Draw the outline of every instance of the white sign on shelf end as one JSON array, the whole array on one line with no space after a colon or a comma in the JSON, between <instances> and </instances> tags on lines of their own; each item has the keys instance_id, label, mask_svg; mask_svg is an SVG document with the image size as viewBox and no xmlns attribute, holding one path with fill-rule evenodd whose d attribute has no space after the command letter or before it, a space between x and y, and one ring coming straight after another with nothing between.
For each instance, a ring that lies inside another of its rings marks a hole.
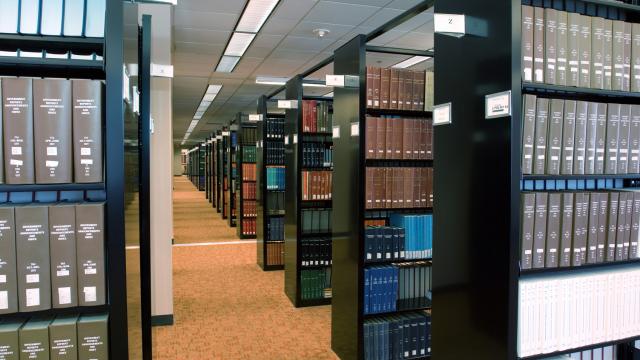
<instances>
[{"instance_id":1,"label":"white sign on shelf end","mask_svg":"<svg viewBox=\"0 0 640 360\"><path fill-rule=\"evenodd\" d=\"M297 100L278 100L278 108L281 109L296 109L298 108L298 104Z\"/></svg>"},{"instance_id":2,"label":"white sign on shelf end","mask_svg":"<svg viewBox=\"0 0 640 360\"><path fill-rule=\"evenodd\" d=\"M490 119L511 116L511 90L488 95L485 96L485 118Z\"/></svg>"},{"instance_id":3,"label":"white sign on shelf end","mask_svg":"<svg viewBox=\"0 0 640 360\"><path fill-rule=\"evenodd\" d=\"M442 125L451 124L452 121L451 116L451 112L452 102L446 103L434 106L433 113L433 125L435 126Z\"/></svg>"}]
</instances>

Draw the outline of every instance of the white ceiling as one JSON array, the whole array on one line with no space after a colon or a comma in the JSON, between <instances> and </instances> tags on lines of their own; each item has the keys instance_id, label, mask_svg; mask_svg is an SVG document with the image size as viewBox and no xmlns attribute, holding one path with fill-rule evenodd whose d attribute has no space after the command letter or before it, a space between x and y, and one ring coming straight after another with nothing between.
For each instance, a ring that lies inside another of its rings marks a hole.
<instances>
[{"instance_id":1,"label":"white ceiling","mask_svg":"<svg viewBox=\"0 0 640 360\"><path fill-rule=\"evenodd\" d=\"M179 0L174 9L174 56L173 115L174 141L180 143L208 84L222 84L223 88L191 136L185 147L202 140L223 124L227 124L238 112L256 112L256 99L272 91L278 87L254 84L257 76L291 77L306 70L332 55L333 51L358 34L366 34L421 2L421 0L282 0L246 52L233 73L218 73L214 71L220 57L247 0ZM369 44L425 50L433 48L433 12L429 11L415 17L374 40ZM408 58L403 56L371 54L368 63L376 63L380 66L389 66ZM317 38L312 31L318 28L331 30L324 38ZM332 66L328 66L311 76L319 78L332 71ZM318 93L329 93L330 89L306 88Z\"/></svg>"}]
</instances>

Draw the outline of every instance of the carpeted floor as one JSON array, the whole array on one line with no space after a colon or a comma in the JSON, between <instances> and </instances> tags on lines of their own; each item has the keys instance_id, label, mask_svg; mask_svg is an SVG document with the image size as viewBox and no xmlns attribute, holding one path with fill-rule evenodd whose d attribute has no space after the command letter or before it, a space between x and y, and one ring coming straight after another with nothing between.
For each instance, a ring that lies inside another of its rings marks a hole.
<instances>
[{"instance_id":1,"label":"carpeted floor","mask_svg":"<svg viewBox=\"0 0 640 360\"><path fill-rule=\"evenodd\" d=\"M220 244L201 246L175 246L173 253L174 279L174 310L175 326L154 328L154 359L262 359L266 360L295 359L337 359L330 347L330 306L299 309L293 307L283 292L283 272L263 272L256 264L256 246L253 241L237 244ZM182 176L175 181L174 206L174 235L177 243L238 241L234 230L230 230L204 198L204 194L198 191Z\"/></svg>"}]
</instances>

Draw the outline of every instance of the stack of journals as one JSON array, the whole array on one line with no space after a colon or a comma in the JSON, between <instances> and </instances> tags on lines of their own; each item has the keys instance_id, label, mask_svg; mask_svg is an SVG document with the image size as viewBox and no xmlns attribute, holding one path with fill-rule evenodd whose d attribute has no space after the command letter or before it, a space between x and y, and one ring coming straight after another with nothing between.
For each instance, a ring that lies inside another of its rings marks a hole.
<instances>
[{"instance_id":1,"label":"stack of journals","mask_svg":"<svg viewBox=\"0 0 640 360\"><path fill-rule=\"evenodd\" d=\"M395 316L378 317L366 320L363 325L364 341L364 360L390 359L397 360L417 358L423 358L431 355L431 318L430 314L421 312L417 312Z\"/></svg>"},{"instance_id":2,"label":"stack of journals","mask_svg":"<svg viewBox=\"0 0 640 360\"><path fill-rule=\"evenodd\" d=\"M405 237L404 243L405 255L404 259L424 259L432 257L433 241L433 216L429 214L417 215L391 214L390 221L392 226L404 229Z\"/></svg>"}]
</instances>

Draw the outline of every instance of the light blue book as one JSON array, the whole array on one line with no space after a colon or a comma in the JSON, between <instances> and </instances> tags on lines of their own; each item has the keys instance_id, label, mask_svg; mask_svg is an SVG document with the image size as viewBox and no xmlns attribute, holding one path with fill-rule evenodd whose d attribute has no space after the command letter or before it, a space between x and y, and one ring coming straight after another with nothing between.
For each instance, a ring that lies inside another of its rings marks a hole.
<instances>
[{"instance_id":1,"label":"light blue book","mask_svg":"<svg viewBox=\"0 0 640 360\"><path fill-rule=\"evenodd\" d=\"M40 0L21 0L20 7L20 33L25 34L38 34L39 22L39 12Z\"/></svg>"},{"instance_id":2,"label":"light blue book","mask_svg":"<svg viewBox=\"0 0 640 360\"><path fill-rule=\"evenodd\" d=\"M40 21L40 33L43 35L49 35L58 36L62 35L63 13L63 0L42 0L42 15Z\"/></svg>"},{"instance_id":3,"label":"light blue book","mask_svg":"<svg viewBox=\"0 0 640 360\"><path fill-rule=\"evenodd\" d=\"M99 38L104 37L105 15L106 5L106 0L86 0L86 9L85 32L85 36L90 37L97 37Z\"/></svg>"},{"instance_id":4,"label":"light blue book","mask_svg":"<svg viewBox=\"0 0 640 360\"><path fill-rule=\"evenodd\" d=\"M2 0L0 3L0 33L12 33L14 34L18 32L19 6L19 0Z\"/></svg>"},{"instance_id":5,"label":"light blue book","mask_svg":"<svg viewBox=\"0 0 640 360\"><path fill-rule=\"evenodd\" d=\"M83 36L83 28L85 16L85 0L65 0L65 4L63 32L63 36Z\"/></svg>"}]
</instances>

